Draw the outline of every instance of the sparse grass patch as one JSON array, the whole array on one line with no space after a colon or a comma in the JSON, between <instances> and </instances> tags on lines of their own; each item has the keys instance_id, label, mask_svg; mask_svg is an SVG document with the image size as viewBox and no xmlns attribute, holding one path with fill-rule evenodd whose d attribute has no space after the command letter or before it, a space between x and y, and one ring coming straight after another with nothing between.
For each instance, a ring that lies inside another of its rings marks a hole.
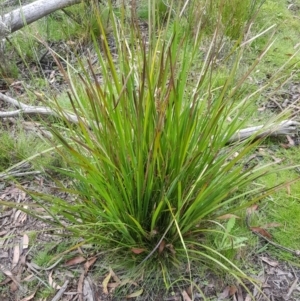
<instances>
[{"instance_id":1,"label":"sparse grass patch","mask_svg":"<svg viewBox=\"0 0 300 301\"><path fill-rule=\"evenodd\" d=\"M51 296L53 297L55 293L56 292L54 288L49 287L45 288L44 286L44 288L38 291L36 296L37 298L46 299L51 298Z\"/></svg>"},{"instance_id":2,"label":"sparse grass patch","mask_svg":"<svg viewBox=\"0 0 300 301\"><path fill-rule=\"evenodd\" d=\"M0 128L1 149L0 156L0 173L20 162L29 158L36 157L29 161L35 169L45 168L46 169L55 166L62 166L62 162L60 158L52 152L46 152L40 156L36 155L50 148L50 144L44 140L41 140L38 134L39 129L35 134L25 131L22 124L14 126L14 130L9 132L3 127Z\"/></svg>"}]
</instances>

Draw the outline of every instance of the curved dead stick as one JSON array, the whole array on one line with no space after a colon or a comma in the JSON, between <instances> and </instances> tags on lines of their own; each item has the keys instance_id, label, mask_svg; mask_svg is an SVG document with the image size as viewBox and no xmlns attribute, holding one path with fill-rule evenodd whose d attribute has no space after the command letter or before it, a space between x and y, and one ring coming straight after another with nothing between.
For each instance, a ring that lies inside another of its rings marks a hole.
<instances>
[{"instance_id":1,"label":"curved dead stick","mask_svg":"<svg viewBox=\"0 0 300 301\"><path fill-rule=\"evenodd\" d=\"M53 116L56 117L61 118L60 114L59 114L50 108L46 107L38 106L33 106L27 105L21 102L2 93L0 93L0 100L4 100L3 101L13 105L14 106L20 108L19 110L4 112L0 112L0 118L13 117L18 116L21 114L25 114L30 115L34 114L41 115ZM64 116L69 122L78 124L79 123L78 119L76 115L64 112L62 113ZM83 117L82 120L86 120Z\"/></svg>"},{"instance_id":2,"label":"curved dead stick","mask_svg":"<svg viewBox=\"0 0 300 301\"><path fill-rule=\"evenodd\" d=\"M265 125L261 125L247 128L240 130L231 137L228 142L229 144L235 142L241 141L246 139L250 137L257 138L273 136L277 137L281 135L292 135L296 134L299 128L300 124L299 122L292 120L285 120L281 122L268 125L267 129L264 129ZM62 118L61 114L65 115L64 116L69 122L77 124L79 123L78 117L73 114L65 112L60 112L59 114L50 108L46 107L36 106L30 106L20 102L17 100L1 93L0 94L0 99L12 105L21 109L13 111L5 112L0 112L0 118L10 117L14 117L23 114L34 114L54 116L58 118ZM87 120L83 117L80 117L80 119L88 124Z\"/></svg>"},{"instance_id":3,"label":"curved dead stick","mask_svg":"<svg viewBox=\"0 0 300 301\"><path fill-rule=\"evenodd\" d=\"M241 130L236 133L230 138L229 143L231 143L244 140L252 136L255 138L269 137L270 136L276 137L282 135L292 135L296 134L299 128L300 123L296 121L290 120L285 120L277 124L272 124L268 126L268 129L264 130L262 129L266 126L262 125L246 128Z\"/></svg>"}]
</instances>

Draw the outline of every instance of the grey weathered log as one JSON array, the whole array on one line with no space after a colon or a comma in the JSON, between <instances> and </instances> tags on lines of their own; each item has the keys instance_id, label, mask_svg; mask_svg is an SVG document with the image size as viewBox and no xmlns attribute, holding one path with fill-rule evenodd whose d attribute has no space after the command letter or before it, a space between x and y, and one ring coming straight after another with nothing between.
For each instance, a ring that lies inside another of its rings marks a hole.
<instances>
[{"instance_id":1,"label":"grey weathered log","mask_svg":"<svg viewBox=\"0 0 300 301\"><path fill-rule=\"evenodd\" d=\"M82 2L82 0L38 0L31 3L23 6L8 13L7 13L0 17L0 38L4 38L10 34L20 29L26 25L30 24L41 18L54 12L57 10L62 9L75 4Z\"/></svg>"},{"instance_id":2,"label":"grey weathered log","mask_svg":"<svg viewBox=\"0 0 300 301\"><path fill-rule=\"evenodd\" d=\"M287 135L293 135L297 133L300 127L300 123L296 121L292 120L285 120L278 123L274 123L267 125L262 125L251 127L246 128L238 131L229 139L228 144L244 140L251 137L255 139L263 137ZM48 107L36 106L30 106L22 103L17 100L6 95L0 92L0 100L1 100L14 106L15 107L19 108L19 110L4 112L0 112L0 118L13 117L26 114L30 115L34 114L54 116L58 118L62 118L62 116L72 123L78 124L79 122L78 117L72 113L62 112L58 113ZM83 116L79 118L87 124L89 123Z\"/></svg>"},{"instance_id":3,"label":"grey weathered log","mask_svg":"<svg viewBox=\"0 0 300 301\"><path fill-rule=\"evenodd\" d=\"M1 100L14 106L15 107L20 108L19 110L3 112L0 112L0 118L17 117L15 116L26 115L40 115L53 116L59 118L61 118L61 114L59 114L50 108L48 107L36 106L32 106L24 104L15 99L8 96L2 93L0 93L0 100ZM66 119L70 122L73 123L78 124L79 121L76 115L70 113L64 112L63 114ZM83 117L82 120L86 120Z\"/></svg>"},{"instance_id":4,"label":"grey weathered log","mask_svg":"<svg viewBox=\"0 0 300 301\"><path fill-rule=\"evenodd\" d=\"M285 120L279 123L274 123L267 126L263 125L256 126L247 128L240 130L236 133L229 139L228 143L231 143L241 141L246 139L252 137L256 139L259 138L268 137L270 136L275 137L283 135L294 135L298 132L300 124L299 122L292 120Z\"/></svg>"}]
</instances>

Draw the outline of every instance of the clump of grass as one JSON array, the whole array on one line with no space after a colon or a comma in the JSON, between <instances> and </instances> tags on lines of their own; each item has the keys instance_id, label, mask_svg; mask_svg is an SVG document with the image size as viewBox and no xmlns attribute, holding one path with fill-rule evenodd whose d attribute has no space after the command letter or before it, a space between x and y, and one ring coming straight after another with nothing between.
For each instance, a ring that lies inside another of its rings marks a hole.
<instances>
[{"instance_id":1,"label":"clump of grass","mask_svg":"<svg viewBox=\"0 0 300 301\"><path fill-rule=\"evenodd\" d=\"M149 43L145 42L138 28L131 26L131 36L126 35L126 24L119 22L110 6L110 14L118 57L113 59L103 25L99 14L97 21L101 35L101 50L97 38L93 38L100 66L104 83L99 82L89 59L82 63L80 79L85 91L78 87L79 79L69 74L70 90L69 98L73 111L80 121L76 127L64 118L64 108L57 102L54 108L65 122L65 129L50 127L59 144L57 151L70 167L60 171L73 180L72 188L60 188L75 195L72 203L54 196L40 194L37 200L53 218L53 222L71 231L73 235L104 250L109 250L117 258L121 258L120 265L128 265L141 271L145 268L153 273L160 271L167 286L171 281L168 275L176 268L190 267L191 263L213 265L231 274L237 279L247 276L226 257L229 233L223 244L214 249L205 243L206 233L225 233L211 228L208 220L214 220L217 216L243 208L274 191L260 186L248 188L250 184L270 172L269 165L246 167L241 163L256 148L260 141L251 138L228 146L230 138L249 121L239 118L265 87L260 87L241 98L241 90L250 72L260 61L263 53L256 59L251 67L240 75L238 69L246 43L242 43L242 35L222 61L231 67L226 78L222 78L222 85L216 87L213 76L219 67L217 62L222 40L221 22L217 22L211 41L202 58L198 56L202 40L200 23L194 32L182 29L183 15L180 10L173 20L167 19L166 27L171 29L172 34L155 24L150 31ZM276 81L276 73L268 84ZM156 11L149 8L150 15ZM226 230L233 229L230 223Z\"/></svg>"},{"instance_id":2,"label":"clump of grass","mask_svg":"<svg viewBox=\"0 0 300 301\"><path fill-rule=\"evenodd\" d=\"M234 40L239 39L244 33L250 25L265 1L265 0L245 0L242 5L238 0L212 0L206 1L191 1L190 5L187 8L187 15L188 21L191 26L191 30L201 23L202 30L208 33L214 32L217 23L219 25L219 30L227 37Z\"/></svg>"}]
</instances>

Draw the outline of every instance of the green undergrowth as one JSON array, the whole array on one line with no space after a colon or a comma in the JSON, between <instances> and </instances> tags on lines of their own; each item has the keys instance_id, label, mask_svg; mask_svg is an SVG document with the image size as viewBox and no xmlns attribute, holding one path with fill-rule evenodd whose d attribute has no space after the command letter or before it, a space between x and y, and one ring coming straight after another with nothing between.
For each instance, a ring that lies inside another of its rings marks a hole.
<instances>
[{"instance_id":1,"label":"green undergrowth","mask_svg":"<svg viewBox=\"0 0 300 301\"><path fill-rule=\"evenodd\" d=\"M38 131L34 133L27 132L21 127L25 125L20 124L15 127L12 131L9 131L3 127L0 130L1 147L0 158L0 172L3 172L7 169L16 165L22 161L26 163L27 159L33 157L33 160L30 161L35 169L45 168L46 166L50 166L54 165L59 166L59 158L52 154L45 152L45 154L39 156L38 154L43 152L47 150L50 146L48 142L41 140Z\"/></svg>"},{"instance_id":2,"label":"green undergrowth","mask_svg":"<svg viewBox=\"0 0 300 301\"><path fill-rule=\"evenodd\" d=\"M273 46L265 57L254 75L254 80L266 80L273 70L280 67L287 60L299 50L298 28L300 24L299 13L300 2L295 0L292 4L286 1L277 1L269 0L264 3L257 18L257 22L253 26L251 33L252 35L256 33L259 26L260 31L274 24L277 26L276 35ZM250 59L260 51L266 41L266 37L262 37L254 42L249 49L249 56L246 56L246 60ZM294 66L295 77L299 79L298 73L300 56L298 53L291 62Z\"/></svg>"}]
</instances>

